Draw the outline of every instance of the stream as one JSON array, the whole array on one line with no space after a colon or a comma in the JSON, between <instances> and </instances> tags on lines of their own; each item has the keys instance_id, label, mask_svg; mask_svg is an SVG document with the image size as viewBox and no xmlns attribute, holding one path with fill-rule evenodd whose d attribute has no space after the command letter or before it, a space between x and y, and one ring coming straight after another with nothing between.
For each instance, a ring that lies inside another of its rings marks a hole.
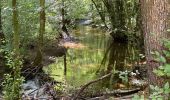
<instances>
[{"instance_id":1,"label":"stream","mask_svg":"<svg viewBox=\"0 0 170 100\"><path fill-rule=\"evenodd\" d=\"M111 38L109 33L99 28L93 28L89 26L86 26L80 25L74 30L73 30L71 34L79 40L79 42L75 44L73 43L65 43L64 46L69 49L68 50L66 56L67 71L67 75L65 77L64 74L64 68L63 57L57 58L56 62L50 65L45 69L47 73L50 73L51 77L53 77L56 81L60 82L64 82L68 91L71 91L77 88L79 88L86 83L95 79L99 77L98 72L103 75L103 72L112 72L113 68L117 69L121 72L125 71L127 72L133 69L132 66L135 62L133 61L137 60L137 57L135 57L135 53L139 51L135 49L134 49L133 45L118 43L114 43ZM110 83L110 80L106 82L107 81L100 82L101 84L97 86L98 85L93 86L96 88L93 90L97 89L101 89L105 87L105 86L112 90L115 86L114 84L119 81L119 79L116 75L117 79L116 81ZM121 77L123 81L127 82L128 80L127 73L123 74L122 73L122 76L118 76ZM108 83L107 85L104 83Z\"/></svg>"}]
</instances>

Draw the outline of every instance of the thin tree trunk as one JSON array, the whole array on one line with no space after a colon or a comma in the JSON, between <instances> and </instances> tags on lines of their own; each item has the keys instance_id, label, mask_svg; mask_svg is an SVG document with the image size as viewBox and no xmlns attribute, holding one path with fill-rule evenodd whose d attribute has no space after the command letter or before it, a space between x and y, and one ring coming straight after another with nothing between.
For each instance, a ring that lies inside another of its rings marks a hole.
<instances>
[{"instance_id":1,"label":"thin tree trunk","mask_svg":"<svg viewBox=\"0 0 170 100\"><path fill-rule=\"evenodd\" d=\"M150 84L155 85L162 86L164 82L164 79L155 75L153 72L153 70L158 68L160 65L160 63L155 61L155 59L152 54L152 52L159 51L157 52L162 53L163 47L162 43L161 43L163 39L167 37L166 31L167 29L167 8L168 0L141 0L142 17L143 23L143 32L144 36L145 50L147 61L148 76Z\"/></svg>"},{"instance_id":2,"label":"thin tree trunk","mask_svg":"<svg viewBox=\"0 0 170 100\"><path fill-rule=\"evenodd\" d=\"M62 17L62 25L63 23L62 27L62 31L66 33L68 37L69 35L68 30L66 26L65 11L64 6L65 6L65 2L66 1L62 0L62 7L61 11Z\"/></svg>"},{"instance_id":3,"label":"thin tree trunk","mask_svg":"<svg viewBox=\"0 0 170 100\"><path fill-rule=\"evenodd\" d=\"M2 0L0 0L0 46L2 44L1 41L3 38L4 40L4 36L2 28Z\"/></svg>"},{"instance_id":4,"label":"thin tree trunk","mask_svg":"<svg viewBox=\"0 0 170 100\"><path fill-rule=\"evenodd\" d=\"M41 70L42 72L42 63L43 55L42 57L43 53L43 36L45 33L45 0L40 0L40 5L41 9L40 14L40 26L39 30L38 43L38 47L37 54L35 58L34 63L33 65L36 66L40 67L38 68L40 72Z\"/></svg>"},{"instance_id":5,"label":"thin tree trunk","mask_svg":"<svg viewBox=\"0 0 170 100\"><path fill-rule=\"evenodd\" d=\"M66 77L67 73L67 61L66 57L67 57L65 53L64 58L64 74Z\"/></svg>"},{"instance_id":6,"label":"thin tree trunk","mask_svg":"<svg viewBox=\"0 0 170 100\"><path fill-rule=\"evenodd\" d=\"M113 1L103 0L102 1L104 4L106 8L109 15L110 20L112 25L112 30L114 30L116 26L115 12L115 3L114 5Z\"/></svg>"},{"instance_id":7,"label":"thin tree trunk","mask_svg":"<svg viewBox=\"0 0 170 100\"><path fill-rule=\"evenodd\" d=\"M19 51L19 43L20 45L19 40L20 42L19 37L19 29L18 16L17 8L16 4L16 0L12 0L13 14L13 30L14 34L13 37L13 47L14 45L13 49L14 47L14 52L17 58L18 58L20 54Z\"/></svg>"},{"instance_id":8,"label":"thin tree trunk","mask_svg":"<svg viewBox=\"0 0 170 100\"><path fill-rule=\"evenodd\" d=\"M93 0L91 0L95 6L95 8L96 8L98 13L99 13L101 19L105 26L105 28L109 29L108 28L108 27L105 21L105 17L100 11L97 6L96 2Z\"/></svg>"},{"instance_id":9,"label":"thin tree trunk","mask_svg":"<svg viewBox=\"0 0 170 100\"><path fill-rule=\"evenodd\" d=\"M40 0L40 5L41 9L40 14L40 26L39 39L39 45L41 46L39 46L42 51L43 45L43 36L45 33L45 0Z\"/></svg>"},{"instance_id":10,"label":"thin tree trunk","mask_svg":"<svg viewBox=\"0 0 170 100\"><path fill-rule=\"evenodd\" d=\"M13 33L14 31L13 36L13 51L14 53L13 58L14 62L13 71L14 72L13 75L13 82L14 80L13 84L14 86L12 87L11 85L13 93L15 93L15 96L12 98L15 100L20 100L21 97L20 90L21 83L17 81L21 78L20 73L21 75L21 70L20 55L20 51L19 46L20 42L19 35L19 26L18 17L17 4L17 0L12 0L13 16L12 20L13 26Z\"/></svg>"}]
</instances>

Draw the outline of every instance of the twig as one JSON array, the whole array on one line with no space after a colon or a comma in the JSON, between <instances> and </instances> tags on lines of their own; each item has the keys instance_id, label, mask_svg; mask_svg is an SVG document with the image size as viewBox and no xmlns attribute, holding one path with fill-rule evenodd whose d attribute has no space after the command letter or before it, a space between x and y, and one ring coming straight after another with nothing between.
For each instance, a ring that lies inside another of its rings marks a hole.
<instances>
[{"instance_id":1,"label":"twig","mask_svg":"<svg viewBox=\"0 0 170 100\"><path fill-rule=\"evenodd\" d=\"M83 86L82 87L77 94L72 100L77 100L77 99L79 96L84 90L86 88L90 85L104 79L110 76L112 73L108 73L110 74L105 75L98 79L91 81Z\"/></svg>"},{"instance_id":2,"label":"twig","mask_svg":"<svg viewBox=\"0 0 170 100\"><path fill-rule=\"evenodd\" d=\"M39 89L36 89L34 90L27 95L29 95L38 90Z\"/></svg>"},{"instance_id":3,"label":"twig","mask_svg":"<svg viewBox=\"0 0 170 100\"><path fill-rule=\"evenodd\" d=\"M52 74L40 73L27 72L22 72L20 73L27 74L31 74L44 75L55 76L59 76L61 75Z\"/></svg>"}]
</instances>

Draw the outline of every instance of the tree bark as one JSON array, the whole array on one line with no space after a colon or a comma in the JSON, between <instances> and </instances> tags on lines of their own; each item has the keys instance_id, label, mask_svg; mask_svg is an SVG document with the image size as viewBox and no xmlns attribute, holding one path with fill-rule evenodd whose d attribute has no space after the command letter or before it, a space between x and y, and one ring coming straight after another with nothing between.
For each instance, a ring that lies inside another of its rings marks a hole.
<instances>
[{"instance_id":1,"label":"tree bark","mask_svg":"<svg viewBox=\"0 0 170 100\"><path fill-rule=\"evenodd\" d=\"M112 29L113 31L116 26L115 23L116 25L115 14L115 5L113 1L106 0L102 0L102 1L104 4L106 8L109 15L112 26Z\"/></svg>"},{"instance_id":2,"label":"tree bark","mask_svg":"<svg viewBox=\"0 0 170 100\"><path fill-rule=\"evenodd\" d=\"M62 17L62 31L66 33L68 35L66 36L70 36L70 35L66 26L65 11L64 7L65 5L65 0L62 0L62 7L61 11Z\"/></svg>"},{"instance_id":3,"label":"tree bark","mask_svg":"<svg viewBox=\"0 0 170 100\"><path fill-rule=\"evenodd\" d=\"M164 81L164 79L155 75L153 72L153 70L158 68L160 65L160 63L155 61L155 59L152 54L152 52L159 51L157 52L161 53L163 49L163 44L161 43L163 39L167 37L166 30L167 32L167 11L168 13L167 8L168 0L140 0L141 4L143 28L144 41L145 47L145 51L147 62L148 76L150 84L155 85L162 86Z\"/></svg>"},{"instance_id":4,"label":"tree bark","mask_svg":"<svg viewBox=\"0 0 170 100\"><path fill-rule=\"evenodd\" d=\"M108 28L108 27L105 21L105 17L101 12L98 7L95 1L93 0L91 0L93 3L96 9L99 14L102 21L105 26L105 28L109 29Z\"/></svg>"},{"instance_id":5,"label":"tree bark","mask_svg":"<svg viewBox=\"0 0 170 100\"><path fill-rule=\"evenodd\" d=\"M20 91L21 82L20 81L18 82L19 79L21 79L21 70L20 55L20 51L19 44L20 46L19 26L18 14L17 7L17 0L12 0L13 17L12 19L13 29L13 50L14 54L13 56L14 66L11 68L13 68L13 72L14 72L12 76L13 76L13 79L14 89L11 85L12 89L11 87L12 91L14 91L16 93L14 97L12 98L15 100L20 100L21 96Z\"/></svg>"},{"instance_id":6,"label":"tree bark","mask_svg":"<svg viewBox=\"0 0 170 100\"><path fill-rule=\"evenodd\" d=\"M41 9L40 14L40 25L39 32L38 41L38 45L37 54L34 61L34 65L33 63L34 66L38 66L37 69L38 67L39 71L42 71L42 63L43 55L42 57L43 53L43 39L45 32L45 0L40 0L40 5Z\"/></svg>"},{"instance_id":7,"label":"tree bark","mask_svg":"<svg viewBox=\"0 0 170 100\"><path fill-rule=\"evenodd\" d=\"M67 73L67 57L65 53L64 58L64 74L66 77Z\"/></svg>"},{"instance_id":8,"label":"tree bark","mask_svg":"<svg viewBox=\"0 0 170 100\"><path fill-rule=\"evenodd\" d=\"M107 9L107 10L110 20L112 26L112 30L111 35L113 38L115 42L126 43L127 43L128 39L128 37L126 33L128 32L128 28L126 26L127 15L125 13L126 9L125 11L125 6L127 1L125 0L102 0L104 4Z\"/></svg>"},{"instance_id":9,"label":"tree bark","mask_svg":"<svg viewBox=\"0 0 170 100\"><path fill-rule=\"evenodd\" d=\"M16 7L17 3L16 5L16 0L12 0L13 14L13 33L14 31L13 40L13 47L14 45L13 49L14 47L14 52L16 56L19 56L19 43L20 45L19 40L19 29L18 16L17 5Z\"/></svg>"},{"instance_id":10,"label":"tree bark","mask_svg":"<svg viewBox=\"0 0 170 100\"><path fill-rule=\"evenodd\" d=\"M2 0L0 0L0 46L2 43L3 38L4 40L4 36L2 28Z\"/></svg>"}]
</instances>

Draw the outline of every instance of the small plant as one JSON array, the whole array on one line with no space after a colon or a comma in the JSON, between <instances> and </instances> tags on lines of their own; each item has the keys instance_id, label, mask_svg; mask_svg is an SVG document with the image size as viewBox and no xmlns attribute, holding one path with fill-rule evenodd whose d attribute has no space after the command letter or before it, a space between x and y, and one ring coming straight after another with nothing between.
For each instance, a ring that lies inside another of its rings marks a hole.
<instances>
[{"instance_id":1,"label":"small plant","mask_svg":"<svg viewBox=\"0 0 170 100\"><path fill-rule=\"evenodd\" d=\"M119 71L119 78L122 79L123 83L128 83L128 77L129 71L125 70L127 71Z\"/></svg>"}]
</instances>

